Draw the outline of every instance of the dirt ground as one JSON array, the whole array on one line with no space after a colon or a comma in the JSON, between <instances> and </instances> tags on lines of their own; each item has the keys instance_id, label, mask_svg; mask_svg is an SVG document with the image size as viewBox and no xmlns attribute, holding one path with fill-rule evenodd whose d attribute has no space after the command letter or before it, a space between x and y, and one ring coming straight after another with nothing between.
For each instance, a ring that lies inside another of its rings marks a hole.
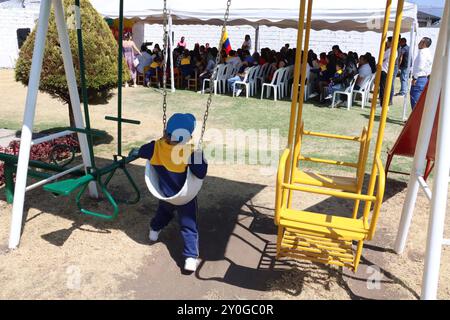
<instances>
[{"instance_id":1,"label":"dirt ground","mask_svg":"<svg viewBox=\"0 0 450 320\"><path fill-rule=\"evenodd\" d=\"M6 203L4 194L0 188L0 299L7 299L229 299L418 299L420 295L429 205L424 195L419 196L405 252L399 256L392 251L407 185L394 175L388 179L385 197L375 239L366 243L361 264L356 274L347 270L301 261L275 260L276 229L273 223L275 188L275 176L255 165L210 165L209 175L199 196L200 266L197 272L189 275L182 272L181 239L175 220L161 234L159 242L151 244L148 239L148 224L158 204L145 188L143 160L130 165L131 174L136 178L142 194L141 202L133 206L121 206L120 217L113 222L103 221L79 214L73 199L53 197L41 189L30 192L26 203L23 232L19 249L11 251L6 249L9 234L11 206ZM13 123L21 120L26 90L12 81L12 73L0 71L1 119ZM126 111L125 117L142 119L146 131L131 126L125 131L124 142L129 145L159 135L161 128L152 124L160 120L160 114L147 114L144 108ZM43 94L39 94L36 122L48 127L64 125L67 120L66 112L55 112L61 103ZM344 204L332 198L300 194L298 199L300 207L337 212ZM440 282L438 297L442 299L450 299L450 249L443 247ZM104 115L115 112L114 97L108 105L97 105L92 114L92 122L101 129L112 128L112 124L104 120ZM104 145L97 146L100 164L108 161L110 152ZM115 191L126 196L129 189L121 187L122 178L118 176L113 182ZM96 208L104 204L86 200L87 205ZM143 88L126 88L125 93L130 90L148 90ZM450 235L450 224L446 223L446 235ZM378 277L380 282L373 283L374 277Z\"/></svg>"}]
</instances>

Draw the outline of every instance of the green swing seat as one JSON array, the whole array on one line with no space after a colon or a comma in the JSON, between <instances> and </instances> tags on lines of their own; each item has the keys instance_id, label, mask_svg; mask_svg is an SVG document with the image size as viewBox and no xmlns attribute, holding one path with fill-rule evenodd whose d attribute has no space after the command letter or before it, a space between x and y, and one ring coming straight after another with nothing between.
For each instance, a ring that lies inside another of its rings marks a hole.
<instances>
[{"instance_id":1,"label":"green swing seat","mask_svg":"<svg viewBox=\"0 0 450 320\"><path fill-rule=\"evenodd\" d=\"M95 180L94 176L90 174L83 175L85 176L77 178L68 179L44 185L44 190L51 192L55 194L64 196L68 196L74 191L90 182Z\"/></svg>"}]
</instances>

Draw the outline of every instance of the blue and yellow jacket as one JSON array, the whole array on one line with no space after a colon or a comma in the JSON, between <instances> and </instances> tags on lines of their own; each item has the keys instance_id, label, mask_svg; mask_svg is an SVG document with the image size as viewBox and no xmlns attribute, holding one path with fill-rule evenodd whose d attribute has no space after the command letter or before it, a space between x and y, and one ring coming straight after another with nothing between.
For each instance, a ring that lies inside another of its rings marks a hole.
<instances>
[{"instance_id":1,"label":"blue and yellow jacket","mask_svg":"<svg viewBox=\"0 0 450 320\"><path fill-rule=\"evenodd\" d=\"M173 145L169 144L162 138L151 142L142 146L139 150L138 156L145 159L150 160L150 164L154 167L159 176L159 187L166 197L170 197L178 193L184 185L187 174L188 167L194 175L200 179L205 178L207 171L207 163L202 152L198 155L194 150L193 145Z\"/></svg>"}]
</instances>

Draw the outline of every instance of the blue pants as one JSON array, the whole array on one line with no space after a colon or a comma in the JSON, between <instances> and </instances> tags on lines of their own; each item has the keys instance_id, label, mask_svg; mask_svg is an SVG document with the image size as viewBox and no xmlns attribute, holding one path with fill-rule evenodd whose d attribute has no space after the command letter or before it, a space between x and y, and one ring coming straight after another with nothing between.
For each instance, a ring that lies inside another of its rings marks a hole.
<instances>
[{"instance_id":1,"label":"blue pants","mask_svg":"<svg viewBox=\"0 0 450 320\"><path fill-rule=\"evenodd\" d=\"M416 84L411 86L410 94L411 106L412 110L415 107L425 87L428 81L429 80L425 77L421 77L423 78L419 78L416 80Z\"/></svg>"},{"instance_id":2,"label":"blue pants","mask_svg":"<svg viewBox=\"0 0 450 320\"><path fill-rule=\"evenodd\" d=\"M240 81L243 79L239 76L237 75L233 77L228 79L227 80L229 91L233 92L233 84L238 81Z\"/></svg>"},{"instance_id":3,"label":"blue pants","mask_svg":"<svg viewBox=\"0 0 450 320\"><path fill-rule=\"evenodd\" d=\"M401 84L401 88L399 93L402 95L406 95L407 91L408 83L408 68L403 68L405 69L401 69L400 78Z\"/></svg>"},{"instance_id":4,"label":"blue pants","mask_svg":"<svg viewBox=\"0 0 450 320\"><path fill-rule=\"evenodd\" d=\"M150 68L145 74L145 84L147 84L150 80L151 77L156 75L159 70L158 68L154 69L156 68Z\"/></svg>"},{"instance_id":5,"label":"blue pants","mask_svg":"<svg viewBox=\"0 0 450 320\"><path fill-rule=\"evenodd\" d=\"M341 91L345 90L345 86L342 84L336 84L332 85L330 84L328 88L328 94L332 95L337 91Z\"/></svg>"},{"instance_id":6,"label":"blue pants","mask_svg":"<svg viewBox=\"0 0 450 320\"><path fill-rule=\"evenodd\" d=\"M163 201L159 201L159 205L155 216L151 221L150 225L153 230L158 231L167 226L174 216L174 211L177 211L181 232L184 242L183 257L191 257L198 258L198 233L196 217L197 215L197 198L195 198L187 204L180 206L175 206L169 203Z\"/></svg>"}]
</instances>

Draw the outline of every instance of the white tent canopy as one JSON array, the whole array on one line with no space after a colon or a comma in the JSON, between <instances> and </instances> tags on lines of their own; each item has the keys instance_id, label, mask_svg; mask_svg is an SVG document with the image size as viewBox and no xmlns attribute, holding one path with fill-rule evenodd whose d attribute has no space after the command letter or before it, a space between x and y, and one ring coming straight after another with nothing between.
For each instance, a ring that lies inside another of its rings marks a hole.
<instances>
[{"instance_id":1,"label":"white tent canopy","mask_svg":"<svg viewBox=\"0 0 450 320\"><path fill-rule=\"evenodd\" d=\"M337 1L323 0L315 0L313 4L312 19L312 28L316 30L326 29L331 30L354 31L380 31L385 10L386 0L341 0ZM299 1L291 0L254 0L238 1L234 0L231 5L229 21L229 25L249 25L256 26L260 25L275 26L283 28L296 28L299 14ZM193 1L177 0L168 0L168 9L172 18L173 24L205 24L218 25L222 23L226 4L226 0ZM148 23L162 23L163 0L144 1L140 0L124 0L124 17L128 19L142 20ZM119 12L119 0L90 0L99 13L108 18L118 18ZM402 32L408 32L417 21L417 5L410 3L405 3L403 14ZM397 1L393 0L392 10L390 19L392 24L395 19L395 14Z\"/></svg>"}]
</instances>

